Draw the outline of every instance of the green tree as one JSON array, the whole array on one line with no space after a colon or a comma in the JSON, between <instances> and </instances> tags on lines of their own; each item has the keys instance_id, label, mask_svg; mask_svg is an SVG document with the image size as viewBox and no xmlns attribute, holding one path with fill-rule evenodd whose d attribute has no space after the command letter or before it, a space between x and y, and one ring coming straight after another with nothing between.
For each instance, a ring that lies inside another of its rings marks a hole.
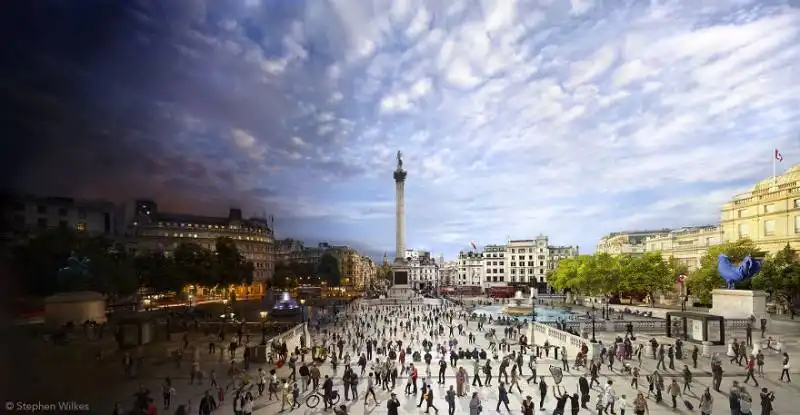
<instances>
[{"instance_id":1,"label":"green tree","mask_svg":"<svg viewBox=\"0 0 800 415\"><path fill-rule=\"evenodd\" d=\"M320 261L317 267L317 273L322 280L327 282L329 286L339 286L341 279L341 273L338 259L331 253L327 252L320 257Z\"/></svg>"},{"instance_id":2,"label":"green tree","mask_svg":"<svg viewBox=\"0 0 800 415\"><path fill-rule=\"evenodd\" d=\"M686 280L686 285L689 293L698 297L702 302L707 304L711 302L711 293L713 289L721 288L725 288L725 282L719 274L717 265L718 255L723 253L727 255L733 264L737 264L743 260L745 256L762 257L764 253L758 250L754 242L749 239L741 239L733 242L726 242L709 248L707 252L701 259L700 268L690 273ZM743 284L737 284L737 287L745 287L748 282Z\"/></svg>"},{"instance_id":3,"label":"green tree","mask_svg":"<svg viewBox=\"0 0 800 415\"><path fill-rule=\"evenodd\" d=\"M660 252L647 252L640 256L627 258L622 265L622 269L619 280L620 288L631 296L631 300L635 296L640 298L648 295L654 298L656 293L671 290L675 283L668 261L664 260Z\"/></svg>"},{"instance_id":4,"label":"green tree","mask_svg":"<svg viewBox=\"0 0 800 415\"><path fill-rule=\"evenodd\" d=\"M787 244L783 249L765 259L761 272L753 278L752 282L754 288L767 291L776 302L791 305L800 294L800 259L796 251Z\"/></svg>"}]
</instances>

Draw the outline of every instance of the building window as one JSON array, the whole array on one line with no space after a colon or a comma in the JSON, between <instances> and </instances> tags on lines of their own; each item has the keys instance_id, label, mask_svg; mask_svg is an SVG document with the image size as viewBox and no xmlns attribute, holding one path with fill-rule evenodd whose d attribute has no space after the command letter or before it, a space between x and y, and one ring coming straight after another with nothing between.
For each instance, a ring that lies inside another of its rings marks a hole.
<instances>
[{"instance_id":1,"label":"building window","mask_svg":"<svg viewBox=\"0 0 800 415\"><path fill-rule=\"evenodd\" d=\"M77 231L80 232L85 232L86 230L86 222L78 222L77 225Z\"/></svg>"},{"instance_id":2,"label":"building window","mask_svg":"<svg viewBox=\"0 0 800 415\"><path fill-rule=\"evenodd\" d=\"M773 236L775 233L775 221L773 220L767 220L765 221L764 222L764 236Z\"/></svg>"},{"instance_id":3,"label":"building window","mask_svg":"<svg viewBox=\"0 0 800 415\"><path fill-rule=\"evenodd\" d=\"M713 238L711 237L707 237L706 240L706 246L710 246L713 245Z\"/></svg>"},{"instance_id":4,"label":"building window","mask_svg":"<svg viewBox=\"0 0 800 415\"><path fill-rule=\"evenodd\" d=\"M795 215L794 220L795 233L800 233L800 216L796 216Z\"/></svg>"},{"instance_id":5,"label":"building window","mask_svg":"<svg viewBox=\"0 0 800 415\"><path fill-rule=\"evenodd\" d=\"M47 207L44 205L38 205L37 207L37 211L39 214L43 214L47 213Z\"/></svg>"},{"instance_id":6,"label":"building window","mask_svg":"<svg viewBox=\"0 0 800 415\"><path fill-rule=\"evenodd\" d=\"M85 219L86 217L86 210L83 208L79 208L78 211L78 217L81 219Z\"/></svg>"},{"instance_id":7,"label":"building window","mask_svg":"<svg viewBox=\"0 0 800 415\"><path fill-rule=\"evenodd\" d=\"M747 224L739 224L738 227L738 237L741 238L747 237L749 235L748 228Z\"/></svg>"},{"instance_id":8,"label":"building window","mask_svg":"<svg viewBox=\"0 0 800 415\"><path fill-rule=\"evenodd\" d=\"M39 218L37 221L37 226L41 229L46 229L48 226L48 220L45 218Z\"/></svg>"},{"instance_id":9,"label":"building window","mask_svg":"<svg viewBox=\"0 0 800 415\"><path fill-rule=\"evenodd\" d=\"M775 205L773 204L766 204L768 205L764 205L764 213L769 214L769 213L773 213L775 210Z\"/></svg>"},{"instance_id":10,"label":"building window","mask_svg":"<svg viewBox=\"0 0 800 415\"><path fill-rule=\"evenodd\" d=\"M66 208L59 208L58 212L59 216L67 216L68 212Z\"/></svg>"},{"instance_id":11,"label":"building window","mask_svg":"<svg viewBox=\"0 0 800 415\"><path fill-rule=\"evenodd\" d=\"M738 218L742 218L747 216L747 209L741 209L737 211L737 216Z\"/></svg>"},{"instance_id":12,"label":"building window","mask_svg":"<svg viewBox=\"0 0 800 415\"><path fill-rule=\"evenodd\" d=\"M800 199L795 199L794 202L794 207L796 208L800 208Z\"/></svg>"}]
</instances>

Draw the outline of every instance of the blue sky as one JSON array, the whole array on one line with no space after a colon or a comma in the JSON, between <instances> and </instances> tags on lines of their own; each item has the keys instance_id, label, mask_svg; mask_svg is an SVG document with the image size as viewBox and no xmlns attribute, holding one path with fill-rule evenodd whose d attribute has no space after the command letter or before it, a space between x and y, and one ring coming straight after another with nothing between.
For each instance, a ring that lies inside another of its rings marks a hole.
<instances>
[{"instance_id":1,"label":"blue sky","mask_svg":"<svg viewBox=\"0 0 800 415\"><path fill-rule=\"evenodd\" d=\"M800 10L780 1L714 0L643 1L542 0L524 1L266 1L140 0L112 13L115 26L88 60L46 51L73 82L96 135L70 147L103 159L111 174L99 174L88 166L83 177L52 178L26 171L17 182L40 190L130 197L148 194L171 208L218 212L235 203L249 211L273 213L279 235L352 244L374 255L394 251L393 171L397 149L405 154L407 245L451 257L475 240L481 245L547 234L553 244L576 245L590 253L601 235L622 229L695 225L718 222L721 203L772 173L772 150L779 147L785 159L778 167L785 171L800 155ZM54 92L30 86L29 90L48 96ZM95 10L95 16L80 19L110 19ZM66 21L87 10L72 10ZM136 168L124 168L134 158Z\"/></svg>"}]
</instances>

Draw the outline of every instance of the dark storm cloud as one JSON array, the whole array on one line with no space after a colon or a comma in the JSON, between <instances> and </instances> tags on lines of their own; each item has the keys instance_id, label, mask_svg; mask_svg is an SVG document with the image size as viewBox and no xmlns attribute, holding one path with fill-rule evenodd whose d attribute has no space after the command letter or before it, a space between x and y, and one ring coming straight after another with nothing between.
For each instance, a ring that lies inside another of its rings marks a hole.
<instances>
[{"instance_id":1,"label":"dark storm cloud","mask_svg":"<svg viewBox=\"0 0 800 415\"><path fill-rule=\"evenodd\" d=\"M209 2L189 0L121 2L97 0L68 1L40 0L8 3L0 20L0 35L9 41L0 46L4 64L0 71L0 123L3 176L11 187L36 193L119 199L141 196L154 197L167 206L189 205L217 211L230 203L263 208L262 199L278 194L293 183L272 183L268 189L261 183L286 160L286 154L299 152L291 142L292 135L301 134L306 146L304 158L334 153L334 141L309 133L315 127L306 123L286 124L300 115L298 91L323 96L327 93L317 76L324 71L325 59L316 62L309 57L310 46L298 46L285 37L293 31L291 14L303 12L282 1L260 9L247 8L246 2ZM334 161L312 164L312 169L326 169L329 175L357 174L359 168ZM245 132L255 141L234 140L233 130Z\"/></svg>"}]
</instances>

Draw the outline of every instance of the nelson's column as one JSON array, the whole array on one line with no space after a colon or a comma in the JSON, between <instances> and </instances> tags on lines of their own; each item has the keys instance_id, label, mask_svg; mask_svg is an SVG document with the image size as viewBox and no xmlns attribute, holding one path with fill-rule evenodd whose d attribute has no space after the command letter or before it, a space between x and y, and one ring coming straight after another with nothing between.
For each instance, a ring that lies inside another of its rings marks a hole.
<instances>
[{"instance_id":1,"label":"nelson's column","mask_svg":"<svg viewBox=\"0 0 800 415\"><path fill-rule=\"evenodd\" d=\"M392 296L406 296L410 295L409 276L409 271L406 264L405 251L405 222L404 199L404 186L407 173L403 168L402 152L397 151L397 166L393 174L395 183L396 199L396 239L395 258L392 270L393 277Z\"/></svg>"}]
</instances>

